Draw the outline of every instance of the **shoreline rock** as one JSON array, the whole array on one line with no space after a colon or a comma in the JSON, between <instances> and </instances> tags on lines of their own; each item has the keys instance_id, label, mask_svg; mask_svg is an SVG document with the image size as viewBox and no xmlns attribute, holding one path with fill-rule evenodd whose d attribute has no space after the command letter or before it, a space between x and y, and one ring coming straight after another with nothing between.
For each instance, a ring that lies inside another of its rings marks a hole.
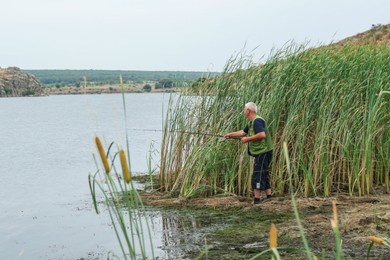
<instances>
[{"instance_id":1,"label":"shoreline rock","mask_svg":"<svg viewBox=\"0 0 390 260\"><path fill-rule=\"evenodd\" d=\"M34 75L24 72L18 67L9 67L5 69L0 68L0 97L13 97L34 96L41 96L45 95L40 82Z\"/></svg>"}]
</instances>

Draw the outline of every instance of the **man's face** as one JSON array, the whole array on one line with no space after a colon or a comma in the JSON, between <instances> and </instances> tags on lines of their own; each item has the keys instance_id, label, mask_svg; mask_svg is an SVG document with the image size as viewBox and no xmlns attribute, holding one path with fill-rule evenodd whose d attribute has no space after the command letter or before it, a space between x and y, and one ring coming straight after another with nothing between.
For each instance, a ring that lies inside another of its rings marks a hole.
<instances>
[{"instance_id":1,"label":"man's face","mask_svg":"<svg viewBox=\"0 0 390 260\"><path fill-rule=\"evenodd\" d=\"M248 108L244 108L244 113L245 117L247 117L248 119L250 111Z\"/></svg>"}]
</instances>

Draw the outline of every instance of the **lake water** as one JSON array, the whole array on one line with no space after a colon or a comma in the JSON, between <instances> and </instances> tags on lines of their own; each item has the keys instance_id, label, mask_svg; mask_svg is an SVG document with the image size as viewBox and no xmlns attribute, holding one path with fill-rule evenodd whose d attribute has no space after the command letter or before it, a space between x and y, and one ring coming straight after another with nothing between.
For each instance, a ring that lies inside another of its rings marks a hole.
<instances>
[{"instance_id":1,"label":"lake water","mask_svg":"<svg viewBox=\"0 0 390 260\"><path fill-rule=\"evenodd\" d=\"M0 98L0 170L1 178L0 201L0 259L104 259L110 250L120 255L120 250L106 210L98 216L93 209L88 184L88 173L96 171L92 155L95 151L94 140L95 133L101 137L106 148L111 141L116 141L119 146L125 147L125 131L122 98L120 94L94 95L55 96L27 98ZM134 172L147 172L146 160L151 143L159 151L161 139L161 131L134 131L130 129L161 129L163 115L170 96L166 94L126 94L127 113L131 156L131 167ZM151 214L153 240L155 247L155 253L161 259L170 258L168 247L176 245L167 240L167 234L162 228L168 217L159 211Z\"/></svg>"}]
</instances>

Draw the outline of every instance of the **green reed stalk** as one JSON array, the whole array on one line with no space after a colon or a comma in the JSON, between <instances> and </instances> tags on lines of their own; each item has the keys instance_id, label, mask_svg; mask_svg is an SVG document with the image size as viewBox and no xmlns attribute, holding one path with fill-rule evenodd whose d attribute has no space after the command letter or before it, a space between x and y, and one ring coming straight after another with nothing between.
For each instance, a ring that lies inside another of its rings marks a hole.
<instances>
[{"instance_id":1,"label":"green reed stalk","mask_svg":"<svg viewBox=\"0 0 390 260\"><path fill-rule=\"evenodd\" d=\"M295 198L293 185L292 182L292 175L290 167L290 161L288 149L287 144L285 141L283 144L283 152L285 159L287 172L289 176L290 182L290 194L293 207L295 216L300 232L302 240L303 241L307 256L308 259L313 259L313 255L309 247L305 234L304 229L301 222L296 202Z\"/></svg>"},{"instance_id":2,"label":"green reed stalk","mask_svg":"<svg viewBox=\"0 0 390 260\"><path fill-rule=\"evenodd\" d=\"M154 188L153 175L155 174L156 168L151 165L153 165L152 160L153 155L155 154L156 150L154 146L153 141L150 145L149 152L148 150L147 163L148 173L150 180L151 190L155 189Z\"/></svg>"}]
</instances>

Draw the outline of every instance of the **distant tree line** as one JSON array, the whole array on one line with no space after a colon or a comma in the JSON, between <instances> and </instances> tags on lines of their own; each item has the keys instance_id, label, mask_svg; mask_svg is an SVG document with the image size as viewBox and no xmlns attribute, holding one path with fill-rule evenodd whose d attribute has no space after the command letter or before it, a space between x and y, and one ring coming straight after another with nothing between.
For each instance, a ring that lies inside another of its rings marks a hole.
<instances>
[{"instance_id":1,"label":"distant tree line","mask_svg":"<svg viewBox=\"0 0 390 260\"><path fill-rule=\"evenodd\" d=\"M163 79L157 82L155 87L157 88L155 89L166 88L170 88L177 87L177 82L174 81L176 80L167 79Z\"/></svg>"},{"instance_id":2,"label":"distant tree line","mask_svg":"<svg viewBox=\"0 0 390 260\"><path fill-rule=\"evenodd\" d=\"M118 84L120 75L122 76L124 82L130 82L141 83L147 81L152 81L156 82L156 88L167 88L178 87L181 83L186 82L191 83L197 80L206 74L205 72L194 72L172 71L135 71L113 70L24 70L36 76L43 85L60 87L68 85L79 86L83 83L85 76L88 83L92 83L97 85L104 84ZM218 75L218 73L212 73L212 77ZM210 73L208 73L209 77Z\"/></svg>"}]
</instances>

